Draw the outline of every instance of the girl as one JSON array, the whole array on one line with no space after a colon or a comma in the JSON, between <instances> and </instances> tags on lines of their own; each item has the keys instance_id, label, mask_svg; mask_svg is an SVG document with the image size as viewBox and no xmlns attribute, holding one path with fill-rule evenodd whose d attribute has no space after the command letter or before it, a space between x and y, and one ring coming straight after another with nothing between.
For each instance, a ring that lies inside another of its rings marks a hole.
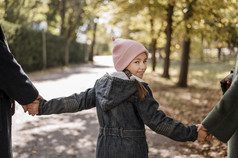
<instances>
[{"instance_id":1,"label":"girl","mask_svg":"<svg viewBox=\"0 0 238 158\"><path fill-rule=\"evenodd\" d=\"M48 101L41 99L39 104L34 104L28 105L28 110L29 114L34 115L36 114L41 115L57 114L64 113L75 112L96 107L99 124L100 125L97 143L96 156L98 158L148 158L148 147L145 134L145 124L154 131L177 141L195 141L198 136L196 125L186 126L166 116L163 111L157 110L159 105L152 95L152 93L147 83L141 79L147 67L148 51L143 45L133 40L123 39L113 39L113 58L114 66L117 71L111 74L106 74L95 82L94 87L78 94L74 94L68 97L57 98ZM206 135L205 131L199 131L199 135Z\"/></svg>"}]
</instances>

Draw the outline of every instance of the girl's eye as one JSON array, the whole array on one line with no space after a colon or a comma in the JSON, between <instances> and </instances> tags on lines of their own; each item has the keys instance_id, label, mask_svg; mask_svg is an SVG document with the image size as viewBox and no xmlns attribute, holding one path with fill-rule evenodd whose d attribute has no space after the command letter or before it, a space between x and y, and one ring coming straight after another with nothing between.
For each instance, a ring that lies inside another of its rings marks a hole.
<instances>
[{"instance_id":1,"label":"girl's eye","mask_svg":"<svg viewBox=\"0 0 238 158\"><path fill-rule=\"evenodd\" d=\"M136 64L140 63L138 62L140 61L135 61Z\"/></svg>"},{"instance_id":2,"label":"girl's eye","mask_svg":"<svg viewBox=\"0 0 238 158\"><path fill-rule=\"evenodd\" d=\"M147 63L147 60L145 60L144 63Z\"/></svg>"}]
</instances>

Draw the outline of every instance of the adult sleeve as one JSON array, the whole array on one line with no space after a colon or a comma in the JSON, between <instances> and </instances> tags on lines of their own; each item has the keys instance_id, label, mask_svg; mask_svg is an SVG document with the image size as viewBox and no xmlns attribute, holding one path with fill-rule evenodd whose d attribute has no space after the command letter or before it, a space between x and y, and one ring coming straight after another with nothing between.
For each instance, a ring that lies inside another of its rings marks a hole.
<instances>
[{"instance_id":1,"label":"adult sleeve","mask_svg":"<svg viewBox=\"0 0 238 158\"><path fill-rule=\"evenodd\" d=\"M224 142L227 142L238 128L238 76L236 75L231 86L220 100L218 103L202 122L203 126L208 129L208 131L218 139Z\"/></svg>"},{"instance_id":2,"label":"adult sleeve","mask_svg":"<svg viewBox=\"0 0 238 158\"><path fill-rule=\"evenodd\" d=\"M0 41L0 90L1 90L5 93L11 98L17 101L19 104L24 105L28 104L32 102L37 98L38 94L38 92L28 77L25 73L22 68L15 59L6 45L3 41Z\"/></svg>"}]
</instances>

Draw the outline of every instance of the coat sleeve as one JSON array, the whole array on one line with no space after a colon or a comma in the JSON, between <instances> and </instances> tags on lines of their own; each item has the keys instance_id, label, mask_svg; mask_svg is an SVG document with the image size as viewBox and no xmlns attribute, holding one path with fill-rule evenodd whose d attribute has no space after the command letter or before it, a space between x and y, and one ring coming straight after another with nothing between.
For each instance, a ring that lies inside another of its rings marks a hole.
<instances>
[{"instance_id":1,"label":"coat sleeve","mask_svg":"<svg viewBox=\"0 0 238 158\"><path fill-rule=\"evenodd\" d=\"M85 91L78 94L76 94L76 93L72 95L67 97L63 97L52 99L48 101L47 101L43 99L40 100L38 111L39 110L38 116L39 115L48 115L52 114L69 113L77 112L83 110L92 108L96 106L95 92L93 87Z\"/></svg>"},{"instance_id":2,"label":"coat sleeve","mask_svg":"<svg viewBox=\"0 0 238 158\"><path fill-rule=\"evenodd\" d=\"M137 106L138 112L142 119L145 124L154 131L159 134L161 134L170 138L176 141L182 141L180 142L191 141L195 141L197 138L197 127L194 125L190 126L186 126L183 124L179 122L174 121L172 118L166 116L164 112L160 110L158 110L159 105L156 100L152 97L152 95L147 95L145 99L144 100L139 102ZM147 88L148 89L150 94L150 90L151 89Z\"/></svg>"},{"instance_id":3,"label":"coat sleeve","mask_svg":"<svg viewBox=\"0 0 238 158\"><path fill-rule=\"evenodd\" d=\"M218 103L202 122L203 126L208 129L209 132L213 135L220 140L224 142L227 142L238 128L238 81L238 77L237 74L233 81L231 86L220 100Z\"/></svg>"},{"instance_id":4,"label":"coat sleeve","mask_svg":"<svg viewBox=\"0 0 238 158\"><path fill-rule=\"evenodd\" d=\"M17 101L19 104L24 105L28 104L32 102L37 98L38 94L38 92L30 80L21 67L17 62L11 53L4 41L0 41L0 90L1 90L5 93L11 98Z\"/></svg>"}]
</instances>

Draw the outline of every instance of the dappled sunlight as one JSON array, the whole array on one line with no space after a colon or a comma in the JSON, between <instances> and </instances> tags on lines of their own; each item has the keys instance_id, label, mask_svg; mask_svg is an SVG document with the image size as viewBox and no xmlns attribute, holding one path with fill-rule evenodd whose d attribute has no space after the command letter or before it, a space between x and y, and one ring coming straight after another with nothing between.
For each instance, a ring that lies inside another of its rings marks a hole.
<instances>
[{"instance_id":1,"label":"dappled sunlight","mask_svg":"<svg viewBox=\"0 0 238 158\"><path fill-rule=\"evenodd\" d=\"M18 104L16 108L16 113L13 117L13 151L14 157L21 158L44 158L48 157L53 158L90 158L95 157L97 136L99 127L95 108L75 113L69 113L57 115L41 116L27 116ZM166 115L187 125L196 124L202 121L217 102L222 95L219 85L220 78L227 73L226 69L218 70L219 66L207 65L191 65L188 76L188 88L180 88L176 86L179 72L177 67L170 68L170 79L166 79L161 77L163 70L160 68L154 72L149 68L143 78L149 85L153 93L153 95L160 105L159 109L164 111ZM73 70L66 75L59 76L48 80L38 80L34 81L35 85L45 99L50 99L56 97L66 96L83 91L93 86L96 80L107 72L115 71L110 67L94 67L90 66L81 71L77 70ZM147 137L149 149L149 158L166 158L173 153L175 157L185 158L187 154L191 158L199 158L200 155L220 155L215 151L222 148L225 152L227 145L215 140L211 142L211 145L207 144L201 144L197 142L193 143L182 143L171 140L166 137L159 135L152 131L147 126ZM219 153L224 156L227 153Z\"/></svg>"},{"instance_id":2,"label":"dappled sunlight","mask_svg":"<svg viewBox=\"0 0 238 158\"><path fill-rule=\"evenodd\" d=\"M172 68L170 68L169 72L170 76L170 79L164 78L162 77L163 71L163 69L159 67L154 71L149 67L144 76L144 80L149 83L149 86L152 82L153 83L159 82L164 84L161 86L165 85L172 86L176 85L176 84L178 80L177 75L178 77L178 72L180 72L176 69Z\"/></svg>"},{"instance_id":3,"label":"dappled sunlight","mask_svg":"<svg viewBox=\"0 0 238 158\"><path fill-rule=\"evenodd\" d=\"M199 77L197 76L201 77L204 76L210 72L208 70L200 71L194 71L194 70L191 72L192 76L196 76Z\"/></svg>"},{"instance_id":4,"label":"dappled sunlight","mask_svg":"<svg viewBox=\"0 0 238 158\"><path fill-rule=\"evenodd\" d=\"M218 74L216 74L215 78L216 76L216 78L221 80L222 79L226 76L230 74L230 72L228 70L227 72L223 72L222 74L222 72Z\"/></svg>"},{"instance_id":5,"label":"dappled sunlight","mask_svg":"<svg viewBox=\"0 0 238 158\"><path fill-rule=\"evenodd\" d=\"M181 158L202 158L196 151L192 151L191 149L186 147L186 146L184 145L188 143L181 142L177 142L164 136L158 134L146 127L147 138L149 146L149 158L176 158L174 157Z\"/></svg>"},{"instance_id":6,"label":"dappled sunlight","mask_svg":"<svg viewBox=\"0 0 238 158\"><path fill-rule=\"evenodd\" d=\"M222 92L220 88L220 80L229 74L231 65L213 64L192 64L188 76L188 88L182 88L176 87L178 76L176 69L172 69L174 73L170 75L171 79L165 79L161 77L162 71L156 71L145 77L146 82L148 82L153 92L154 98L158 101L160 105L159 109L164 111L166 115L171 117L178 121L188 125L201 123L201 122L218 102L222 95ZM202 152L206 155L214 157L224 157L226 154L227 145L215 139L209 144L192 143L180 144L185 146L189 146L190 149L194 149L193 152ZM155 153L161 153L166 152L167 149L163 149L160 151L155 148L153 151ZM200 157L196 155L190 155L190 157ZM216 152L218 151L224 151L222 152Z\"/></svg>"},{"instance_id":7,"label":"dappled sunlight","mask_svg":"<svg viewBox=\"0 0 238 158\"><path fill-rule=\"evenodd\" d=\"M16 113L13 117L13 151L14 157L21 158L47 158L45 157L56 158L60 157L65 158L73 157L76 158L91 158L96 156L96 144L99 127L95 108L75 113L69 113L56 115L40 116L30 116L24 113L21 107L17 104ZM67 69L63 72L46 74L46 76L32 77L35 79L34 84L42 96L47 100L52 98L66 96L70 95L74 93L78 93L92 87L97 79L104 75L105 73L114 71L111 66L99 66L87 65L84 67L77 67L74 69Z\"/></svg>"},{"instance_id":8,"label":"dappled sunlight","mask_svg":"<svg viewBox=\"0 0 238 158\"><path fill-rule=\"evenodd\" d=\"M185 94L187 93L183 94L180 96L181 99L186 100L191 100L191 98L192 98L190 94Z\"/></svg>"},{"instance_id":9,"label":"dappled sunlight","mask_svg":"<svg viewBox=\"0 0 238 158\"><path fill-rule=\"evenodd\" d=\"M79 140L76 144L77 147L82 149L82 150L86 148L88 148L92 146L94 146L95 148L94 149L96 150L96 145L94 141L90 141L91 139L91 135L86 135L84 138Z\"/></svg>"},{"instance_id":10,"label":"dappled sunlight","mask_svg":"<svg viewBox=\"0 0 238 158\"><path fill-rule=\"evenodd\" d=\"M215 77L217 76L217 73L215 72L210 71L212 70L193 70L189 75L189 80L188 80L190 85L191 85L202 88L207 88L207 87L211 88L215 88L219 87L219 82L222 78Z\"/></svg>"},{"instance_id":11,"label":"dappled sunlight","mask_svg":"<svg viewBox=\"0 0 238 158\"><path fill-rule=\"evenodd\" d=\"M47 153L47 155L52 155L52 158L56 156L65 157L70 157L74 156L83 157L87 158L87 155L95 156L96 144L97 137L98 127L97 119L95 114L97 110L89 110L85 113L64 114L56 115L45 116L35 117L38 118L33 121L35 122L28 121L25 125L20 131L22 136L26 139L25 143L19 143L15 140L15 150L20 152L14 152L14 155L20 158L25 156L22 155L28 155L28 157L44 157L43 151ZM37 147L30 148L26 152L24 146L33 143L37 143Z\"/></svg>"},{"instance_id":12,"label":"dappled sunlight","mask_svg":"<svg viewBox=\"0 0 238 158\"><path fill-rule=\"evenodd\" d=\"M169 151L171 150L169 149L162 149L158 150L160 151L162 157L167 157L171 156ZM174 150L174 149L175 148L171 149Z\"/></svg>"}]
</instances>

